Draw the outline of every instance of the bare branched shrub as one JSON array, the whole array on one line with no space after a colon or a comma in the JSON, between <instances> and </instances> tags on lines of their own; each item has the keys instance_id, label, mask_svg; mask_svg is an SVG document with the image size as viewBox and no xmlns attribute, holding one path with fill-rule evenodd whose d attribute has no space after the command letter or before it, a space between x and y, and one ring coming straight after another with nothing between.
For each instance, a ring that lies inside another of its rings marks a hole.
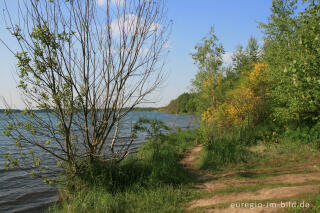
<instances>
[{"instance_id":1,"label":"bare branched shrub","mask_svg":"<svg viewBox=\"0 0 320 213\"><path fill-rule=\"evenodd\" d=\"M18 116L8 110L8 123L5 134L15 140L16 146L21 147L28 145L42 149L51 154L61 162L65 162L70 166L74 168L78 159L87 159L103 161L113 159L120 161L128 155L128 151L134 137L129 138L125 143L119 136L119 128L120 122L136 105L148 101L150 95L160 84L164 78L164 60L167 53L167 40L170 24L166 17L165 0L127 0L123 1L105 0L94 1L90 0L26 0L19 2L19 16L5 10L5 21L9 31L19 44L19 51L15 52L11 47L7 46L18 60L19 87L23 95L27 107L23 114ZM6 46L6 41L2 38L2 43Z\"/></svg>"}]
</instances>

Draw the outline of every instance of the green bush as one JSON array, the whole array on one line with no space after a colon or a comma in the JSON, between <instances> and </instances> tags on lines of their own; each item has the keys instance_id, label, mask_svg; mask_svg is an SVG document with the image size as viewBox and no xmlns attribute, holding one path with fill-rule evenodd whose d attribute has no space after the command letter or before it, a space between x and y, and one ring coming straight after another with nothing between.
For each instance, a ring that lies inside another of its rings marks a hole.
<instances>
[{"instance_id":1,"label":"green bush","mask_svg":"<svg viewBox=\"0 0 320 213\"><path fill-rule=\"evenodd\" d=\"M283 140L286 141L291 141L298 142L306 144L311 144L315 146L316 148L320 148L320 122L319 122L315 125L310 127L305 125L303 126L294 127L296 126L287 127L283 135Z\"/></svg>"}]
</instances>

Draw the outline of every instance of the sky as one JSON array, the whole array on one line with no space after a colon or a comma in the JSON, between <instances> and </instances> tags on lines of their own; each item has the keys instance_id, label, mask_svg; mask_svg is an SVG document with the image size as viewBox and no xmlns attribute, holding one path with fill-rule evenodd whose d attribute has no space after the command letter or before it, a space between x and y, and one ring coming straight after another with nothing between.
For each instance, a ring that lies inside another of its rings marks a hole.
<instances>
[{"instance_id":1,"label":"sky","mask_svg":"<svg viewBox=\"0 0 320 213\"><path fill-rule=\"evenodd\" d=\"M197 73L197 68L194 64L191 55L194 51L194 48L209 31L213 25L217 36L224 47L226 52L225 58L227 64L230 60L230 55L238 45L245 45L250 37L254 36L262 43L263 37L261 30L257 28L257 22L266 22L267 18L270 14L270 8L273 0L167 0L168 14L168 18L173 21L169 43L170 49L170 53L167 59L167 63L165 68L168 73L166 80L159 89L155 92L154 97L158 102L149 106L154 106L158 107L167 105L171 100L176 98L181 94L189 91L191 81ZM4 108L2 98L5 98L6 102L14 108L24 108L16 86L15 67L16 62L12 54L0 42L0 108ZM5 25L0 15L0 38L5 38L7 45L16 45L5 30ZM4 0L12 5L19 0ZM0 8L2 12L4 6L3 1L0 1ZM117 2L122 0L113 0ZM103 0L98 1L103 2Z\"/></svg>"}]
</instances>

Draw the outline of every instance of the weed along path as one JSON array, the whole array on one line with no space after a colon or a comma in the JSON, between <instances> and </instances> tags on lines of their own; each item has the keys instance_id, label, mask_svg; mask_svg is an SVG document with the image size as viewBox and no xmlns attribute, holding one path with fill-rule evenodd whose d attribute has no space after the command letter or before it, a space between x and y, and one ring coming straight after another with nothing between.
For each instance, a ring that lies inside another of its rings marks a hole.
<instances>
[{"instance_id":1,"label":"weed along path","mask_svg":"<svg viewBox=\"0 0 320 213\"><path fill-rule=\"evenodd\" d=\"M243 170L217 174L213 174L207 171L197 169L196 165L199 163L199 155L203 146L197 146L186 153L184 158L179 162L187 170L198 176L198 184L194 184L194 189L201 195L184 206L185 212L220 212L224 213L261 212L310 212L312 205L309 201L319 194L320 186L320 171L313 166L319 163L312 160L304 161L305 166L301 166L301 162L295 161L294 164L290 163L289 166L271 167L264 169L258 166L248 169Z\"/></svg>"}]
</instances>

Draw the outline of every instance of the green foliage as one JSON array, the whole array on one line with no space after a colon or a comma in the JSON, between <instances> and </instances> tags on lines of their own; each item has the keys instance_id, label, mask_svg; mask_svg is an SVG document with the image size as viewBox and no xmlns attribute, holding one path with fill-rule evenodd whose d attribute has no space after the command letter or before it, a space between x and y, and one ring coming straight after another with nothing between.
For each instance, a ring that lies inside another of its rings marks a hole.
<instances>
[{"instance_id":1,"label":"green foliage","mask_svg":"<svg viewBox=\"0 0 320 213\"><path fill-rule=\"evenodd\" d=\"M70 126L71 118L75 108L70 76L63 76L63 69L61 63L58 58L60 57L59 52L65 44L69 42L74 33L56 30L52 30L44 17L38 19L37 24L32 26L29 30L28 34L17 25L8 29L17 40L21 48L15 55L17 62L19 81L18 87L25 96L27 108L23 111L19 111L21 115L14 114L9 110L5 110L6 117L5 122L8 124L4 131L4 135L12 139L14 146L18 147L21 151L20 153L26 153L22 149L31 144L35 149L39 148L51 154L55 157L65 160L63 155L58 152L56 148L54 149L50 145L52 141L56 143L58 139L63 138L67 140L71 139ZM20 162L27 162L26 157L33 161L31 175L43 177L45 182L51 183L46 174L42 174L45 169L41 164L40 158L33 153L29 155L21 154ZM68 160L72 159L70 151L71 143L62 140L57 143L64 150L63 153L67 150ZM35 114L34 108L38 109L38 112L51 112L49 122L43 120L42 116ZM64 131L59 131L63 128L53 128L52 116L63 122ZM12 161L7 165L19 167L21 165Z\"/></svg>"},{"instance_id":2,"label":"green foliage","mask_svg":"<svg viewBox=\"0 0 320 213\"><path fill-rule=\"evenodd\" d=\"M211 71L214 74L221 66L223 62L223 61L222 57L225 52L223 47L221 43L217 45L218 39L212 26L207 36L202 39L202 43L199 44L195 46L195 50L196 52L192 54L192 57L195 63L199 68L202 73L200 72L196 77L194 84L195 87L198 88L197 86L201 86L202 82L201 81L202 77L206 75L206 73Z\"/></svg>"},{"instance_id":3,"label":"green foliage","mask_svg":"<svg viewBox=\"0 0 320 213\"><path fill-rule=\"evenodd\" d=\"M219 78L221 78L220 70L222 66L223 62L223 55L225 51L221 43L218 43L218 39L215 34L213 26L207 36L203 38L201 43L195 46L195 53L191 54L195 64L198 66L199 70L195 77L192 81L193 91L198 94L197 96L198 108L203 110L212 105L216 103L216 96L215 89L218 85ZM205 81L206 83L211 85L207 89L204 85Z\"/></svg>"},{"instance_id":4,"label":"green foliage","mask_svg":"<svg viewBox=\"0 0 320 213\"><path fill-rule=\"evenodd\" d=\"M293 141L298 142L304 144L310 144L316 146L314 147L320 149L320 124L319 122L315 125L310 127L310 126L303 125L297 126L290 126L286 128L282 136L283 138L283 140L289 141Z\"/></svg>"},{"instance_id":5,"label":"green foliage","mask_svg":"<svg viewBox=\"0 0 320 213\"><path fill-rule=\"evenodd\" d=\"M164 108L160 110L168 113L177 113L175 114L184 113L195 113L196 111L197 104L196 103L196 94L192 93L182 93L177 99L173 100Z\"/></svg>"},{"instance_id":6,"label":"green foliage","mask_svg":"<svg viewBox=\"0 0 320 213\"><path fill-rule=\"evenodd\" d=\"M233 63L233 69L236 73L241 74L242 72L242 74L250 72L253 68L253 64L258 62L260 60L261 56L261 51L256 38L252 37L249 38L247 46L244 50L244 46L239 45L233 55L232 59Z\"/></svg>"},{"instance_id":7,"label":"green foliage","mask_svg":"<svg viewBox=\"0 0 320 213\"><path fill-rule=\"evenodd\" d=\"M61 32L57 33L51 32L46 21L44 21L33 28L33 30L30 34L30 38L33 42L34 48L32 52L24 52L26 51L19 52L15 55L18 61L18 65L20 82L18 86L20 88L26 93L31 92L35 100L38 104L37 108L48 110L52 106L52 102L56 103L56 107L63 107L64 110L69 111L72 104L69 102L73 100L71 92L72 91L71 78L64 78L62 83L60 84L48 82L48 70L52 70L52 74L61 69L58 60L58 53L61 47L64 42L69 42L74 33ZM19 27L16 31L17 37L19 31Z\"/></svg>"},{"instance_id":8,"label":"green foliage","mask_svg":"<svg viewBox=\"0 0 320 213\"><path fill-rule=\"evenodd\" d=\"M266 36L263 52L262 53L255 37L250 38L246 48L239 46L233 56L233 67L219 78L219 74L223 73L218 58L220 52L215 49L218 40L212 31L211 38L205 38L202 45L196 47L197 53L202 57L194 58L199 67L199 71L193 84L197 95L198 112L202 114L203 123L201 129L203 139L211 144L204 156L210 156L211 151L219 159L218 152L227 153L228 148L236 153L237 147L234 143L238 143L242 145L251 145L261 141L268 143L278 143L287 140L299 141L303 143L313 143L317 146L319 139L318 133L319 129L317 122L319 118L320 106L320 83L318 79L320 65L317 60L320 56L319 40L320 4L313 1L303 1L305 9L298 13L298 0L273 0L272 13L266 24L261 24ZM205 51L215 56L210 64L210 59L203 56ZM226 155L222 155L221 162L228 161Z\"/></svg>"},{"instance_id":9,"label":"green foliage","mask_svg":"<svg viewBox=\"0 0 320 213\"><path fill-rule=\"evenodd\" d=\"M318 24L320 20L320 5L316 4L311 1L307 1L305 10L297 14L297 1L289 1L279 0L274 2L272 9L272 13L267 24L262 24L267 38L265 42L265 56L270 70L268 78L271 88L270 92L273 115L278 121L284 124L289 122L302 123L309 125L316 123L319 119L320 105L319 93L320 89L319 74L320 66L318 58L320 57L320 46L319 39L320 25Z\"/></svg>"}]
</instances>

